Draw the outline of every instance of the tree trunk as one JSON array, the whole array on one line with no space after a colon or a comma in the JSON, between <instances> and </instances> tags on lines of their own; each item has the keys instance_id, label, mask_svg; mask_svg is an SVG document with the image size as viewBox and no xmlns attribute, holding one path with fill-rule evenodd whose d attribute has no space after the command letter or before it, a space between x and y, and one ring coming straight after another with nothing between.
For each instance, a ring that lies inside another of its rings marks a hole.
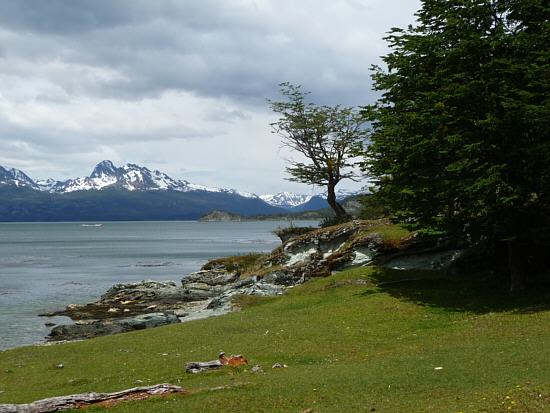
<instances>
[{"instance_id":1,"label":"tree trunk","mask_svg":"<svg viewBox=\"0 0 550 413\"><path fill-rule=\"evenodd\" d=\"M521 292L525 290L525 279L521 257L521 252L519 246L518 240L507 240L508 261L508 265L510 276L510 292L513 294Z\"/></svg>"},{"instance_id":2,"label":"tree trunk","mask_svg":"<svg viewBox=\"0 0 550 413\"><path fill-rule=\"evenodd\" d=\"M332 208L336 215L337 219L342 220L349 219L350 217L343 207L337 202L335 191L335 185L330 179L327 188L327 201L330 207Z\"/></svg>"}]
</instances>

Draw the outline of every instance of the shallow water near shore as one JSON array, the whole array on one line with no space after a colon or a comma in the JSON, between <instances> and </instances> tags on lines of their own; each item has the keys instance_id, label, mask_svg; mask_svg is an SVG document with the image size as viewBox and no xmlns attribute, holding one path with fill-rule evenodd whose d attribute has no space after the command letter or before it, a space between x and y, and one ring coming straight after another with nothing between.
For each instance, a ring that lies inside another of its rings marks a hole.
<instances>
[{"instance_id":1,"label":"shallow water near shore","mask_svg":"<svg viewBox=\"0 0 550 413\"><path fill-rule=\"evenodd\" d=\"M197 270L209 259L230 255L270 251L281 243L272 232L276 228L290 225L289 221L216 222L178 221L174 222L104 222L99 226L88 223L12 223L0 224L0 350L42 341L49 331L45 322L65 323L69 320L64 317L37 317L39 313L61 308L70 303L84 303L96 298L115 283L140 281L144 279L180 281L185 275ZM302 222L298 225L316 225L316 222Z\"/></svg>"}]
</instances>

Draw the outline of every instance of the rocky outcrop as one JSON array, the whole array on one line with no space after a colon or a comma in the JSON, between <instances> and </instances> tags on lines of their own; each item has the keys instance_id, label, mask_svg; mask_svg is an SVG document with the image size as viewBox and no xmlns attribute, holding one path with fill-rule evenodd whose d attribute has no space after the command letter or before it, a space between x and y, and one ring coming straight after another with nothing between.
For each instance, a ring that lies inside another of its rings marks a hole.
<instances>
[{"instance_id":1,"label":"rocky outcrop","mask_svg":"<svg viewBox=\"0 0 550 413\"><path fill-rule=\"evenodd\" d=\"M399 232L387 222L381 221L356 221L332 227L309 231L287 241L269 255L250 258L246 256L214 260L206 264L202 269L183 278L180 285L173 282L144 281L136 283L114 285L95 302L81 305L71 304L63 310L44 315L66 315L77 321L74 325L61 325L53 328L49 337L51 341L80 339L112 334L209 317L224 314L233 309L233 298L237 295L273 296L282 294L287 288L303 283L312 277L329 276L335 271L354 266L363 266L373 264L399 269L451 269L466 256L463 250L445 244L427 245L414 234L403 231Z\"/></svg>"},{"instance_id":2,"label":"rocky outcrop","mask_svg":"<svg viewBox=\"0 0 550 413\"><path fill-rule=\"evenodd\" d=\"M98 301L82 305L71 304L63 310L45 314L46 316L63 315L71 317L77 323L69 325L61 325L54 327L48 337L48 341L61 341L82 339L114 334L204 318L224 314L233 309L232 297L240 294L264 296L282 294L284 287L282 283L278 284L267 282L258 277L249 277L242 279L234 272L229 272L219 266L209 270L202 270L186 276L178 287L174 282L145 281L129 284L117 284L100 297Z\"/></svg>"},{"instance_id":3,"label":"rocky outcrop","mask_svg":"<svg viewBox=\"0 0 550 413\"><path fill-rule=\"evenodd\" d=\"M137 283L117 284L112 287L95 302L81 305L77 304L70 304L63 310L42 315L62 315L67 316L74 320L99 319L109 319L115 317L125 317L153 312L178 310L184 308L187 301L197 301L188 299L181 288L172 281L161 282L149 280L145 280Z\"/></svg>"},{"instance_id":4,"label":"rocky outcrop","mask_svg":"<svg viewBox=\"0 0 550 413\"><path fill-rule=\"evenodd\" d=\"M133 317L108 320L93 320L86 322L80 322L70 325L62 325L54 327L51 332L49 338L52 341L85 339L99 336L108 335L161 326L181 322L176 315L167 313L149 313Z\"/></svg>"}]
</instances>

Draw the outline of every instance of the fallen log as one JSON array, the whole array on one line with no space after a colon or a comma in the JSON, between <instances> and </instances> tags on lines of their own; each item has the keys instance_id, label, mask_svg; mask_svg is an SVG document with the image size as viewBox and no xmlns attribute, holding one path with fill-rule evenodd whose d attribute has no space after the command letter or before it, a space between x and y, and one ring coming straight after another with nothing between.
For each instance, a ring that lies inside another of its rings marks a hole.
<instances>
[{"instance_id":1,"label":"fallen log","mask_svg":"<svg viewBox=\"0 0 550 413\"><path fill-rule=\"evenodd\" d=\"M93 392L64 396L54 397L36 401L26 404L0 404L0 413L47 413L71 409L79 409L91 405L101 405L109 407L123 401L134 400L143 400L155 395L165 395L173 393L184 393L184 388L169 384L156 384L158 385L143 387L137 387L113 393L99 393Z\"/></svg>"},{"instance_id":2,"label":"fallen log","mask_svg":"<svg viewBox=\"0 0 550 413\"><path fill-rule=\"evenodd\" d=\"M235 367L248 364L248 360L244 356L240 355L231 355L230 357L226 357L225 352L220 352L218 360L209 361L205 362L188 362L185 368L187 373L192 373L194 374L210 370L215 370L225 366Z\"/></svg>"},{"instance_id":3,"label":"fallen log","mask_svg":"<svg viewBox=\"0 0 550 413\"><path fill-rule=\"evenodd\" d=\"M225 365L219 360L212 360L214 361L202 362L191 362L187 363L185 368L187 373L191 373L196 374L204 371L220 369Z\"/></svg>"}]
</instances>

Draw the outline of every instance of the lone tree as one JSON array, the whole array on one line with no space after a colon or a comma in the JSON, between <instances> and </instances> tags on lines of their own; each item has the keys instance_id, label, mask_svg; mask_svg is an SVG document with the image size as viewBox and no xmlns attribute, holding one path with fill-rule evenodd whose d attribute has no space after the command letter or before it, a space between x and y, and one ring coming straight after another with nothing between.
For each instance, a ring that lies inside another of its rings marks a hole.
<instances>
[{"instance_id":1,"label":"lone tree","mask_svg":"<svg viewBox=\"0 0 550 413\"><path fill-rule=\"evenodd\" d=\"M287 82L280 84L281 94L287 99L283 101L273 101L269 100L272 110L280 115L279 121L271 123L274 133L280 136L284 145L306 157L304 161L287 160L290 165L285 170L292 176L287 180L326 187L328 203L336 215L336 219L340 221L347 220L349 216L337 200L335 190L337 184L344 179L357 179L358 175L355 167L358 165L358 157L362 150L367 131L363 127L365 120L358 110L349 107L335 106L319 106L313 103L304 101L307 94L301 90L301 86L296 86Z\"/></svg>"},{"instance_id":2,"label":"lone tree","mask_svg":"<svg viewBox=\"0 0 550 413\"><path fill-rule=\"evenodd\" d=\"M372 141L367 158L368 169L377 177L381 195L393 206L397 218L403 221L439 228L474 242L506 243L512 290L524 289L525 245L548 245L550 224L550 3L546 0L425 0L418 14L418 24L405 30L394 28L386 39L392 50L384 59L388 69L375 68L374 79L376 89L382 92L381 100L366 110L373 124Z\"/></svg>"}]
</instances>

